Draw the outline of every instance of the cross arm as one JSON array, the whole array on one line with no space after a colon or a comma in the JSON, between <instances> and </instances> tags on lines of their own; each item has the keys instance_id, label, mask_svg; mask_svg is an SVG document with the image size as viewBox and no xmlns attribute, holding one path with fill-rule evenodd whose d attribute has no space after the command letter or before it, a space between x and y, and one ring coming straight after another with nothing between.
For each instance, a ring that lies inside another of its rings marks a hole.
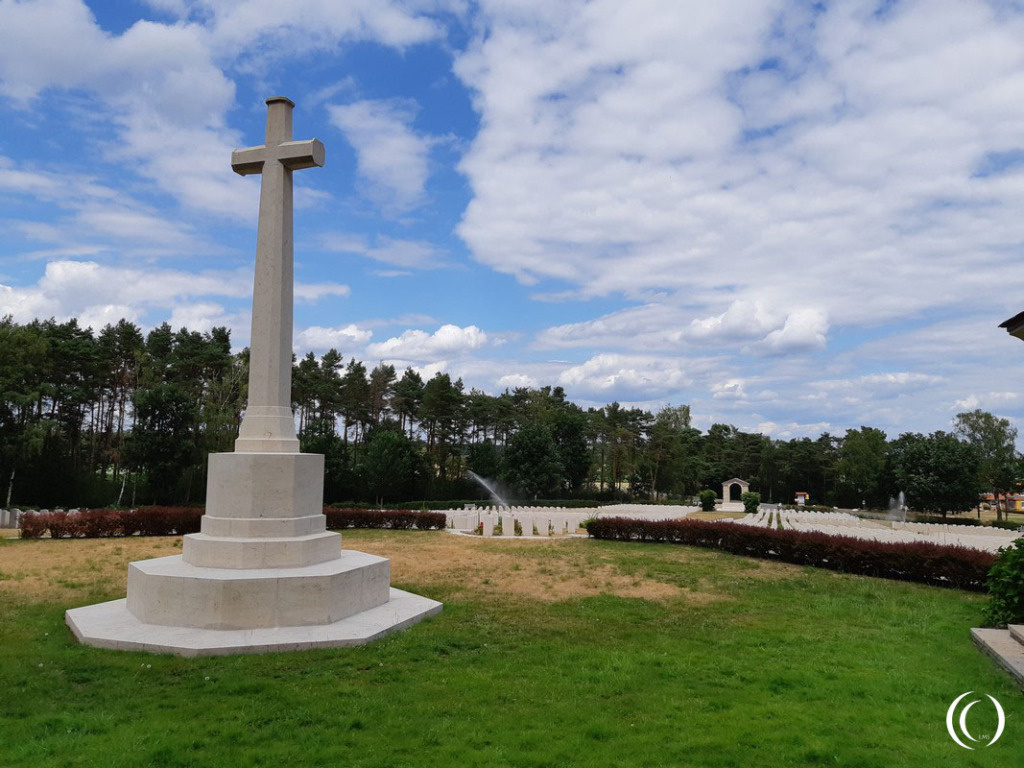
<instances>
[{"instance_id":1,"label":"cross arm","mask_svg":"<svg viewBox=\"0 0 1024 768\"><path fill-rule=\"evenodd\" d=\"M232 169L239 175L246 175L260 173L267 158L267 148L263 146L236 150L233 151L231 161Z\"/></svg>"},{"instance_id":2,"label":"cross arm","mask_svg":"<svg viewBox=\"0 0 1024 768\"><path fill-rule=\"evenodd\" d=\"M235 150L232 154L232 169L240 175L261 173L265 162L269 160L277 160L290 170L295 170L313 167L323 166L325 158L324 144L316 139L301 141L289 141L271 146L264 146Z\"/></svg>"},{"instance_id":3,"label":"cross arm","mask_svg":"<svg viewBox=\"0 0 1024 768\"><path fill-rule=\"evenodd\" d=\"M325 158L324 145L317 139L310 140L283 142L277 146L278 153L277 158L288 168L292 170L323 166Z\"/></svg>"}]
</instances>

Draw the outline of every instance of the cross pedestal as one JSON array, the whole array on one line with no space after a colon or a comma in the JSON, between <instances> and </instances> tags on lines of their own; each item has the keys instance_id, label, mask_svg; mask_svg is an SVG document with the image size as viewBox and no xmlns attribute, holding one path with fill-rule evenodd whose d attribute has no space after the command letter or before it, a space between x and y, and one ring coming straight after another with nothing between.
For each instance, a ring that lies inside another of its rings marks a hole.
<instances>
[{"instance_id":1,"label":"cross pedestal","mask_svg":"<svg viewBox=\"0 0 1024 768\"><path fill-rule=\"evenodd\" d=\"M291 372L293 308L293 217L292 172L324 164L324 147L318 140L292 141L292 101L278 97L269 100L265 145L233 152L232 168L241 175L261 173L261 185L250 353L249 398L234 452L209 455L207 505L200 533L184 536L182 555L130 563L127 599L69 610L65 619L80 642L101 647L166 652L190 656L287 650L359 644L404 627L441 610L440 602L390 588L390 564L387 559L341 548L341 535L327 531L323 507L324 456L300 453L291 408Z\"/></svg>"}]
</instances>

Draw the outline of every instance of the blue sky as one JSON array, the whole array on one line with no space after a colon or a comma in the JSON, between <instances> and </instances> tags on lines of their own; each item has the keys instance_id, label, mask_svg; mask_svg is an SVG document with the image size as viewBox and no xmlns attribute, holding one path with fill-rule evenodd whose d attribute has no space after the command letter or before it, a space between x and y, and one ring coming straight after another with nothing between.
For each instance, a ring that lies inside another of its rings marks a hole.
<instances>
[{"instance_id":1,"label":"blue sky","mask_svg":"<svg viewBox=\"0 0 1024 768\"><path fill-rule=\"evenodd\" d=\"M284 95L295 101L295 138L323 140L327 164L296 173L296 352L337 348L344 356L460 375L468 386L494 393L518 385L560 385L582 406L618 401L650 408L688 402L700 428L717 421L783 438L871 425L891 433L946 429L956 412L980 406L1021 424L1024 347L996 327L1024 307L1024 10L1015 2L833 2L634 0L347 0L157 0L105 3L76 0L0 0L0 312L25 323L35 317L77 318L97 329L124 316L148 329L164 321L200 330L228 324L238 347L247 344L258 179L231 173L230 151L262 143L266 97Z\"/></svg>"}]
</instances>

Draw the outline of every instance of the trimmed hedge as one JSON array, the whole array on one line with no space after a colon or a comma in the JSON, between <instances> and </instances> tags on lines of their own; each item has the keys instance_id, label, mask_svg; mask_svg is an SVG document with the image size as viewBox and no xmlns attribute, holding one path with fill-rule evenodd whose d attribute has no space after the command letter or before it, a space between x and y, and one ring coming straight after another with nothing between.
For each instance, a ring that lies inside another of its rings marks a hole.
<instances>
[{"instance_id":1,"label":"trimmed hedge","mask_svg":"<svg viewBox=\"0 0 1024 768\"><path fill-rule=\"evenodd\" d=\"M1024 522L1016 521L1003 520L1001 521L990 521L989 524L991 527L1014 531L1024 529Z\"/></svg>"},{"instance_id":2,"label":"trimmed hedge","mask_svg":"<svg viewBox=\"0 0 1024 768\"><path fill-rule=\"evenodd\" d=\"M201 527L201 519L204 513L203 508L187 507L139 507L138 509L127 511L122 515L123 535L131 535L136 531L143 536L182 535L199 532Z\"/></svg>"},{"instance_id":3,"label":"trimmed hedge","mask_svg":"<svg viewBox=\"0 0 1024 768\"><path fill-rule=\"evenodd\" d=\"M51 538L90 538L139 535L148 536L183 535L200 531L203 509L193 507L163 507L149 506L132 510L92 509L24 514L21 519L21 537L25 539L38 539L48 532ZM370 529L437 530L446 528L446 515L438 512L415 512L403 510L374 510L328 507L323 510L327 518L327 527L331 529L366 528Z\"/></svg>"},{"instance_id":4,"label":"trimmed hedge","mask_svg":"<svg viewBox=\"0 0 1024 768\"><path fill-rule=\"evenodd\" d=\"M954 517L952 516L944 518L939 515L928 515L911 513L907 515L907 522L930 524L937 524L967 526L981 526L986 523L974 517Z\"/></svg>"},{"instance_id":5,"label":"trimmed hedge","mask_svg":"<svg viewBox=\"0 0 1024 768\"><path fill-rule=\"evenodd\" d=\"M837 511L835 507L827 505L806 504L802 505L793 503L785 503L778 505L783 509L795 511L814 512L830 512Z\"/></svg>"},{"instance_id":6,"label":"trimmed hedge","mask_svg":"<svg viewBox=\"0 0 1024 768\"><path fill-rule=\"evenodd\" d=\"M20 536L24 539L36 539L41 537L47 530L47 522L44 514L36 513L24 513L19 520Z\"/></svg>"},{"instance_id":7,"label":"trimmed hedge","mask_svg":"<svg viewBox=\"0 0 1024 768\"><path fill-rule=\"evenodd\" d=\"M976 591L985 591L988 573L995 560L995 554L961 547L943 546L926 543L886 543L813 532L802 532L686 519L665 521L649 521L618 517L593 519L587 527L589 536L600 539L648 542L665 542L723 550L733 554L770 559L850 573Z\"/></svg>"},{"instance_id":8,"label":"trimmed hedge","mask_svg":"<svg viewBox=\"0 0 1024 768\"><path fill-rule=\"evenodd\" d=\"M437 530L446 528L446 515L440 512L416 512L404 510L371 510L351 508L342 508L324 507L324 513L327 518L327 527L333 530L359 528L367 529L422 530Z\"/></svg>"},{"instance_id":9,"label":"trimmed hedge","mask_svg":"<svg viewBox=\"0 0 1024 768\"><path fill-rule=\"evenodd\" d=\"M22 516L20 526L22 539L39 538L48 532L51 538L92 538L139 535L147 536L180 535L199 532L203 510L195 507L142 507L133 510L89 509L26 514Z\"/></svg>"}]
</instances>

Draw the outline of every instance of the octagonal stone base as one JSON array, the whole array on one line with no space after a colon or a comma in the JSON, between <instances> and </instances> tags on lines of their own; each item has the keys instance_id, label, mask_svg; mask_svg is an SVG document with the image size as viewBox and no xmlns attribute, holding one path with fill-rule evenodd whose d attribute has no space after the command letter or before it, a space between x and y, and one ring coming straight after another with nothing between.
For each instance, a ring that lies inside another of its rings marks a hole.
<instances>
[{"instance_id":1,"label":"octagonal stone base","mask_svg":"<svg viewBox=\"0 0 1024 768\"><path fill-rule=\"evenodd\" d=\"M327 531L322 510L324 456L289 452L210 454L206 509L200 533L184 536L182 555L130 563L127 599L69 610L65 619L79 641L98 647L173 653L186 656L217 655L353 645L367 642L442 610L439 602L390 588L390 562L385 558L340 548L341 535Z\"/></svg>"},{"instance_id":2,"label":"octagonal stone base","mask_svg":"<svg viewBox=\"0 0 1024 768\"><path fill-rule=\"evenodd\" d=\"M385 558L346 549L332 560L302 567L269 569L205 568L184 562L181 556L172 556L131 563L129 567L127 607L142 623L219 630L327 624L383 604L389 599L390 562Z\"/></svg>"},{"instance_id":3,"label":"octagonal stone base","mask_svg":"<svg viewBox=\"0 0 1024 768\"><path fill-rule=\"evenodd\" d=\"M123 599L66 611L66 621L79 642L99 648L172 654L185 657L214 656L279 652L361 645L410 626L443 610L440 602L392 588L387 603L329 624L234 630L221 630L166 626L143 623L127 609L127 600Z\"/></svg>"}]
</instances>

